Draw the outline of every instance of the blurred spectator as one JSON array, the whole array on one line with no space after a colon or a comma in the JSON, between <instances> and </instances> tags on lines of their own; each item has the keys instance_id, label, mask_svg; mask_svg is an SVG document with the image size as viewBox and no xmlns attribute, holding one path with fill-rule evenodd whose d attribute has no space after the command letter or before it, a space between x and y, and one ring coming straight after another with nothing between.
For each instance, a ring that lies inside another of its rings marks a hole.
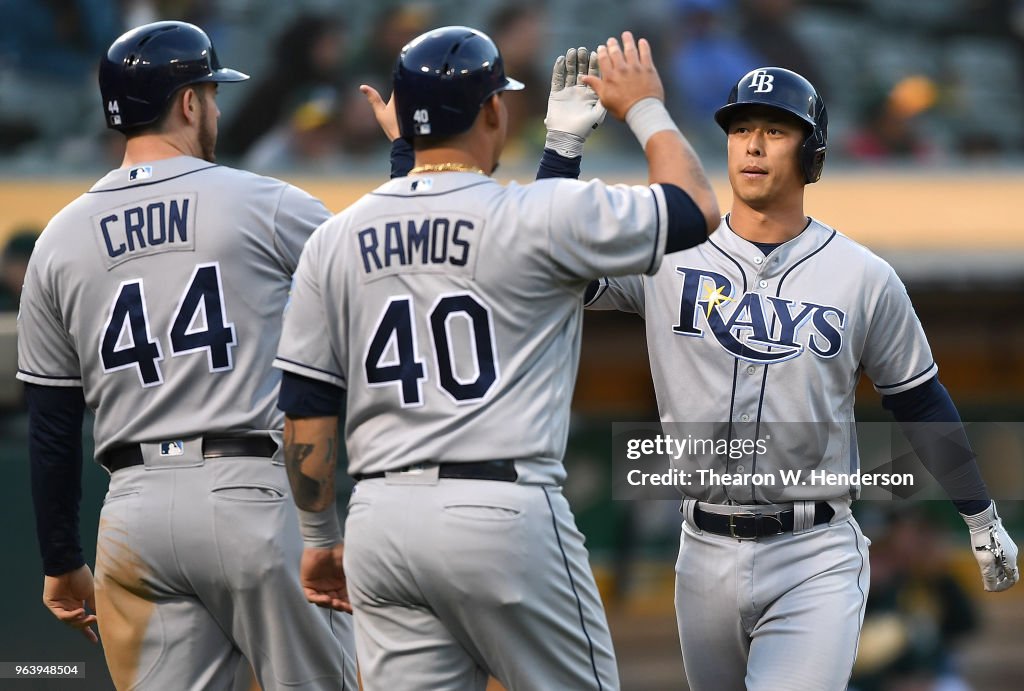
<instances>
[{"instance_id":1,"label":"blurred spectator","mask_svg":"<svg viewBox=\"0 0 1024 691\"><path fill-rule=\"evenodd\" d=\"M766 63L763 58L740 40L736 34L722 26L723 17L735 8L733 0L676 0L675 5L678 34L676 47L672 55L670 79L674 84L673 95L681 117L693 126L708 128L713 125L713 114L725 101L731 88L745 73Z\"/></svg>"},{"instance_id":2,"label":"blurred spectator","mask_svg":"<svg viewBox=\"0 0 1024 691\"><path fill-rule=\"evenodd\" d=\"M761 56L766 64L782 67L799 73L816 86L826 102L828 102L828 94L822 90L823 84L814 60L802 43L793 26L793 21L797 6L797 0L741 0L742 17L740 35L745 44Z\"/></svg>"},{"instance_id":3,"label":"blurred spectator","mask_svg":"<svg viewBox=\"0 0 1024 691\"><path fill-rule=\"evenodd\" d=\"M0 28L0 151L5 156L44 149L55 139L79 128L82 124L75 116L80 112L88 81L101 53L120 32L116 0L21 0L4 2ZM87 95L95 102L94 89L90 88Z\"/></svg>"},{"instance_id":4,"label":"blurred spectator","mask_svg":"<svg viewBox=\"0 0 1024 691\"><path fill-rule=\"evenodd\" d=\"M40 128L28 115L18 114L0 114L0 150L6 155L15 154L20 147L37 139L41 134Z\"/></svg>"},{"instance_id":5,"label":"blurred spectator","mask_svg":"<svg viewBox=\"0 0 1024 691\"><path fill-rule=\"evenodd\" d=\"M379 167L384 164L386 170L390 150L390 146L365 98L358 88L358 84L367 82L363 79L358 79L341 90L338 105L339 134L343 165L367 164Z\"/></svg>"},{"instance_id":6,"label":"blurred spectator","mask_svg":"<svg viewBox=\"0 0 1024 691\"><path fill-rule=\"evenodd\" d=\"M957 154L966 159L974 161L988 160L1005 155L1010 147L1006 146L993 132L974 130L968 130L959 134L955 143Z\"/></svg>"},{"instance_id":7,"label":"blurred spectator","mask_svg":"<svg viewBox=\"0 0 1024 691\"><path fill-rule=\"evenodd\" d=\"M30 2L5 2L3 22L0 26L0 64L25 79L51 79L74 85L86 77L96 64L99 56L118 35L121 29L117 8L117 0L34 0ZM5 101L15 95L9 93L4 96Z\"/></svg>"},{"instance_id":8,"label":"blurred spectator","mask_svg":"<svg viewBox=\"0 0 1024 691\"><path fill-rule=\"evenodd\" d=\"M887 524L874 540L870 550L871 582L864 623L850 689L856 691L964 691L968 689L957 668L953 647L960 638L977 627L977 618L973 604L951 573L933 517L926 515L918 506L893 504L883 519ZM864 520L867 533L870 521Z\"/></svg>"},{"instance_id":9,"label":"blurred spectator","mask_svg":"<svg viewBox=\"0 0 1024 691\"><path fill-rule=\"evenodd\" d=\"M184 21L200 26L207 34L215 37L223 28L218 9L218 0L121 0L123 23L125 27L136 27L157 21L168 20Z\"/></svg>"},{"instance_id":10,"label":"blurred spectator","mask_svg":"<svg viewBox=\"0 0 1024 691\"><path fill-rule=\"evenodd\" d=\"M345 62L347 28L338 17L321 15L300 15L277 37L269 73L259 77L237 109L235 117L222 128L222 134L218 144L220 153L227 157L240 157L260 138L286 119L298 107L326 89L338 89Z\"/></svg>"},{"instance_id":11,"label":"blurred spectator","mask_svg":"<svg viewBox=\"0 0 1024 691\"><path fill-rule=\"evenodd\" d=\"M337 154L340 143L340 129L338 120L337 91L331 88L324 88L293 110L289 117L269 131L251 146L241 162L242 167L260 172L272 172L311 168L322 172L332 167L331 161Z\"/></svg>"},{"instance_id":12,"label":"blurred spectator","mask_svg":"<svg viewBox=\"0 0 1024 691\"><path fill-rule=\"evenodd\" d=\"M34 228L22 228L11 235L0 256L0 311L18 311L21 293L28 264L39 231Z\"/></svg>"},{"instance_id":13,"label":"blurred spectator","mask_svg":"<svg viewBox=\"0 0 1024 691\"><path fill-rule=\"evenodd\" d=\"M911 76L903 79L887 91L880 91L867 99L857 129L851 133L846 143L846 153L855 160L874 162L890 159L908 159L923 161L934 157L937 153L936 145L927 138L927 128L920 126L919 117L934 106L937 100L937 89L932 81L922 76Z\"/></svg>"},{"instance_id":14,"label":"blurred spectator","mask_svg":"<svg viewBox=\"0 0 1024 691\"><path fill-rule=\"evenodd\" d=\"M274 128L252 146L242 162L243 167L262 172L276 172L294 170L315 173L333 173L344 172L353 166L378 165L387 159L389 147L372 111L355 85L351 85L338 90L326 88L314 93L311 98L294 109L286 121Z\"/></svg>"},{"instance_id":15,"label":"blurred spectator","mask_svg":"<svg viewBox=\"0 0 1024 691\"><path fill-rule=\"evenodd\" d=\"M434 13L432 8L425 4L403 4L386 8L379 13L365 34L365 41L353 63L360 73L365 75L363 82L375 86L386 99L390 91L392 72L396 61L403 47L412 39L430 29L434 22Z\"/></svg>"},{"instance_id":16,"label":"blurred spectator","mask_svg":"<svg viewBox=\"0 0 1024 691\"><path fill-rule=\"evenodd\" d=\"M950 15L950 23L939 34L943 36L985 35L1005 37L1013 35L1017 30L1013 23L1013 14L1021 8L1021 0L961 0L961 11Z\"/></svg>"},{"instance_id":17,"label":"blurred spectator","mask_svg":"<svg viewBox=\"0 0 1024 691\"><path fill-rule=\"evenodd\" d=\"M523 143L534 149L543 143L545 132L543 121L546 111L550 79L550 69L556 55L547 56L544 52L544 9L535 2L511 3L500 6L489 19L487 33L492 37L502 54L506 73L526 84L527 89L520 93L505 96L505 103L509 113L509 145L514 148Z\"/></svg>"}]
</instances>

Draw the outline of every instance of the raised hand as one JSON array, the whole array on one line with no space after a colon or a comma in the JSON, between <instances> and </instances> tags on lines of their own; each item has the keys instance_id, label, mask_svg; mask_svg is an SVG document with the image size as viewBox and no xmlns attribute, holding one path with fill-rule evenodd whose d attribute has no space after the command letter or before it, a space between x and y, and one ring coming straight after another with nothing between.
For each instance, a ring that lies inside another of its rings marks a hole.
<instances>
[{"instance_id":1,"label":"raised hand","mask_svg":"<svg viewBox=\"0 0 1024 691\"><path fill-rule=\"evenodd\" d=\"M605 45L598 47L597 53L600 76L586 75L580 77L583 83L595 90L601 102L614 117L622 121L632 105L643 99L652 97L664 102L664 89L653 62L650 45L646 39L635 41L631 32L625 30L622 34L622 44L615 38L610 36Z\"/></svg>"}]
</instances>

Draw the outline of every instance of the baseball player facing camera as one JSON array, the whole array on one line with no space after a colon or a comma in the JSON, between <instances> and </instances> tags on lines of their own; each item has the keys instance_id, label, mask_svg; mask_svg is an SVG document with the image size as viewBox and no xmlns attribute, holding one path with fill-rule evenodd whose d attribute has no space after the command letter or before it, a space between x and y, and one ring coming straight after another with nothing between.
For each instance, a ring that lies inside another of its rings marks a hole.
<instances>
[{"instance_id":1,"label":"baseball player facing camera","mask_svg":"<svg viewBox=\"0 0 1024 691\"><path fill-rule=\"evenodd\" d=\"M330 214L319 201L283 182L216 165L217 84L248 79L245 74L221 66L208 36L200 28L181 22L160 22L133 29L115 41L101 61L99 79L106 122L127 137L124 162L54 217L38 241L26 277L18 328L19 378L25 382L29 412L32 488L45 574L43 599L54 615L96 643L92 623L98 623L111 676L118 689L229 689L243 655L264 690L357 688L351 618L308 604L297 576L302 543L280 450L283 415L275 408L279 376L271 366L291 278L305 241ZM95 412L96 460L112 474L99 525L95 584L78 542L78 505L81 493L81 427L86 404Z\"/></svg>"},{"instance_id":2,"label":"baseball player facing camera","mask_svg":"<svg viewBox=\"0 0 1024 691\"><path fill-rule=\"evenodd\" d=\"M667 430L686 423L708 424L729 438L772 436L766 453L753 452L743 458L683 457L682 470L712 469L737 476L793 470L851 474L859 468L853 410L855 388L862 371L870 378L923 461L963 514L986 591L1006 590L1018 580L1016 547L1006 532L984 485L954 404L939 381L931 350L903 285L888 263L803 211L804 187L820 178L827 148L827 117L824 103L809 81L785 69L766 66L742 77L714 117L726 134L732 207L708 242L663 258L661 270L652 275L604 278L587 291L588 308L629 310L643 316L661 419ZM676 604L680 639L689 685L697 691L832 690L846 688L856 653L869 582L867 543L849 509L860 488L855 483L711 484L682 486L684 523L677 565Z\"/></svg>"},{"instance_id":3,"label":"baseball player facing camera","mask_svg":"<svg viewBox=\"0 0 1024 691\"><path fill-rule=\"evenodd\" d=\"M386 105L372 89L364 89L391 137L415 159L412 166L320 227L302 253L275 365L284 370L280 404L286 416L286 459L296 501L301 509L322 512L322 537L327 544L341 540L333 505L339 407L344 399L348 471L357 481L346 522L344 570L321 571L311 601L340 609L351 596L362 679L366 690L483 689L491 674L511 690L616 689L619 685L612 643L581 535L561 489L571 396L578 362L584 290L596 277L656 271L664 254L702 243L718 221L717 205L698 160L662 106L662 88L645 40L637 44L628 33L600 48L602 104L616 117L628 119L646 151L650 185L631 187L558 178L504 186L491 179L506 140L506 98L523 85L505 75L500 51L486 35L466 27L443 27L417 37L404 48L394 70L393 99ZM556 66L556 90L585 110L576 122L584 134L561 133L558 141L582 149L583 138L601 118L586 51L573 51ZM572 166L562 155L551 165Z\"/></svg>"}]
</instances>

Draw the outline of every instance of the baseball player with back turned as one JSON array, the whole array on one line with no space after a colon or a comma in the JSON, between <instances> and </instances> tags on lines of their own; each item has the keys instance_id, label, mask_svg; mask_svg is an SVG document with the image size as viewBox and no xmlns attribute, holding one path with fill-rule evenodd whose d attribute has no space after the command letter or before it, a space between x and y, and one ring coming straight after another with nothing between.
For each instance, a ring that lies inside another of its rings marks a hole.
<instances>
[{"instance_id":1,"label":"baseball player with back turned","mask_svg":"<svg viewBox=\"0 0 1024 691\"><path fill-rule=\"evenodd\" d=\"M1006 590L1018 580L1017 549L1005 531L979 473L956 409L937 377L937 367L904 286L888 264L842 234L803 213L804 187L820 177L828 144L825 105L810 82L788 70L770 67L752 71L740 80L714 118L727 134L728 174L733 192L733 208L707 243L666 257L657 275L604 279L588 288L588 306L634 312L643 315L660 415L666 431L713 430L723 439L769 442L742 457L682 456L680 470L713 469L725 475L779 475L785 469L850 475L859 468L853 411L855 388L863 370L883 397L883 404L901 424L923 463L945 489L965 519L986 590ZM687 679L695 691L845 689L856 653L869 581L867 543L849 509L860 488L849 483L693 484L682 488L684 522L677 566L676 609Z\"/></svg>"},{"instance_id":2,"label":"baseball player with back turned","mask_svg":"<svg viewBox=\"0 0 1024 691\"><path fill-rule=\"evenodd\" d=\"M129 31L113 43L100 64L100 87L107 124L127 136L124 162L54 217L40 237L28 269L19 317L19 378L25 382L29 407L32 487L45 573L43 600L56 617L97 641L91 626L97 619L111 676L119 689L229 689L243 654L263 689L357 689L351 617L315 608L306 601L298 573L298 562L341 563L341 547L312 542L303 553L280 446L283 417L276 407L279 375L271 366L293 271L306 239L330 215L319 201L283 182L216 165L217 83L247 80L243 73L221 67L208 36L196 26L179 22L158 22ZM85 405L95 411L96 460L112 474L99 525L95 585L78 543L78 506L81 490L81 428ZM316 517L306 515L302 523L307 536Z\"/></svg>"},{"instance_id":3,"label":"baseball player with back turned","mask_svg":"<svg viewBox=\"0 0 1024 691\"><path fill-rule=\"evenodd\" d=\"M561 488L571 395L578 362L583 292L595 276L651 272L665 253L702 243L718 220L717 204L696 156L664 110L662 88L646 42L608 40L604 104L615 117L626 119L645 148L651 185L631 187L557 179L502 187L491 178L506 139L505 91L523 87L505 75L501 55L488 36L463 26L429 31L405 46L394 70L394 103L402 135L413 140L416 167L382 186L319 228L305 248L296 274L276 363L284 372L280 401L286 416L286 459L296 501L304 510L332 510L339 404L346 399L345 441L355 486L346 523L344 570L322 580L315 602L338 607L351 595L362 678L367 691L483 689L490 674L512 691L619 688L612 643L583 542ZM588 129L599 117L595 95L588 103ZM585 97L588 88L575 82L565 87Z\"/></svg>"}]
</instances>

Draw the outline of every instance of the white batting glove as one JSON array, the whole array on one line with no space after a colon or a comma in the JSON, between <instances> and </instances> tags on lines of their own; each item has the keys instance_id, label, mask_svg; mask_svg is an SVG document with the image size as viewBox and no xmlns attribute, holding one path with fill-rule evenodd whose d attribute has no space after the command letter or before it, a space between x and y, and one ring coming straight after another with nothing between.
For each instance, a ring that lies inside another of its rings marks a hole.
<instances>
[{"instance_id":1,"label":"white batting glove","mask_svg":"<svg viewBox=\"0 0 1024 691\"><path fill-rule=\"evenodd\" d=\"M554 64L547 113L544 122L548 130L545 146L568 158L574 158L582 155L584 142L589 135L604 119L607 111L601 103L595 91L583 84L582 77L588 74L598 75L597 57L596 52L591 53L583 47L568 50L565 56L559 56Z\"/></svg>"},{"instance_id":2,"label":"white batting glove","mask_svg":"<svg viewBox=\"0 0 1024 691\"><path fill-rule=\"evenodd\" d=\"M993 501L988 508L978 514L968 516L961 514L970 529L971 541L974 555L980 566L985 591L995 592L1006 590L1014 585L1019 579L1017 564L1018 548L1009 536L998 515Z\"/></svg>"}]
</instances>

